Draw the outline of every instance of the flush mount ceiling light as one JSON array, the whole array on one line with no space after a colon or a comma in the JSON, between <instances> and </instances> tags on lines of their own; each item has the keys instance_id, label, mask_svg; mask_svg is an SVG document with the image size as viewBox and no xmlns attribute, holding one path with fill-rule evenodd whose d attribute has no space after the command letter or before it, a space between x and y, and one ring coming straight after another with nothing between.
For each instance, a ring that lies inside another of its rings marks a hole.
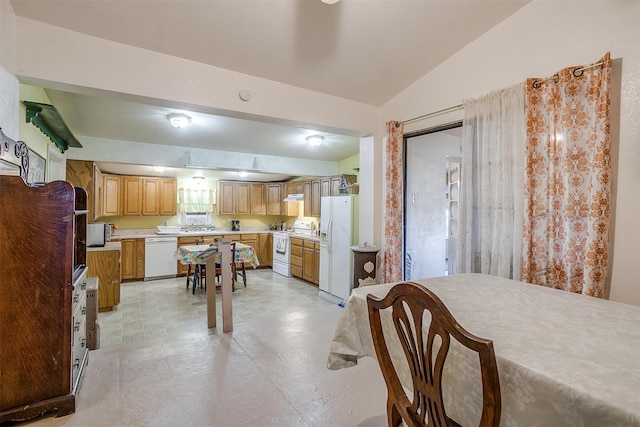
<instances>
[{"instance_id":1,"label":"flush mount ceiling light","mask_svg":"<svg viewBox=\"0 0 640 427\"><path fill-rule=\"evenodd\" d=\"M336 3L340 0L321 0L322 2L323 3L331 5Z\"/></svg>"},{"instance_id":2,"label":"flush mount ceiling light","mask_svg":"<svg viewBox=\"0 0 640 427\"><path fill-rule=\"evenodd\" d=\"M191 117L185 114L179 113L172 113L167 116L167 118L172 126L176 128L183 128L187 126L191 121Z\"/></svg>"},{"instance_id":3,"label":"flush mount ceiling light","mask_svg":"<svg viewBox=\"0 0 640 427\"><path fill-rule=\"evenodd\" d=\"M323 143L324 137L320 135L312 135L307 137L306 138L307 142L312 146L317 146Z\"/></svg>"}]
</instances>

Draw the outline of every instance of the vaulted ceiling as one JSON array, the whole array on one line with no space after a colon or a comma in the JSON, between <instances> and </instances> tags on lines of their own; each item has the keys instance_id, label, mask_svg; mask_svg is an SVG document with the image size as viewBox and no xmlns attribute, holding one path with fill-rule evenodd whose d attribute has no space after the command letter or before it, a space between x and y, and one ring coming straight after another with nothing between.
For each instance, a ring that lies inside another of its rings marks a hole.
<instances>
[{"instance_id":1,"label":"vaulted ceiling","mask_svg":"<svg viewBox=\"0 0 640 427\"><path fill-rule=\"evenodd\" d=\"M313 0L10 0L16 15L78 32L231 70L379 107L458 51L525 5L528 1L442 0L342 0L332 5ZM60 110L74 134L111 139L168 144L146 117L168 107L46 89L50 99ZM251 122L227 117L199 114L198 120L216 121L215 129L224 129L214 138L203 129L189 139L192 145L224 150L232 146L239 151L291 157L293 141L299 141L309 130L261 122ZM328 143L320 150L297 150L296 157L336 161L358 153L358 140L356 136L324 134ZM136 126L112 126L111 123L126 123L136 119Z\"/></svg>"}]
</instances>

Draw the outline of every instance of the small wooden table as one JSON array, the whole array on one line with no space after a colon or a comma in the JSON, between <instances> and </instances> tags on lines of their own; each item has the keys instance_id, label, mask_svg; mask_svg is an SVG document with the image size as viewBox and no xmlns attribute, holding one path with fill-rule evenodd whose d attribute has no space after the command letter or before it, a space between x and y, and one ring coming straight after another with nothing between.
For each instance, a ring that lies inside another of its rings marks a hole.
<instances>
[{"instance_id":1,"label":"small wooden table","mask_svg":"<svg viewBox=\"0 0 640 427\"><path fill-rule=\"evenodd\" d=\"M176 257L179 258L181 253L184 253L186 249L193 249L188 256L190 262L205 262L206 266L206 281L209 283L215 283L215 265L216 261L220 261L222 276L222 312L223 332L229 332L233 331L232 309L231 256L231 240L228 238L223 238L217 244L213 244L209 246L202 245L181 247L176 250ZM214 286L214 291L207 292L207 318L208 328L216 328L216 294ZM181 262L185 263L181 258Z\"/></svg>"}]
</instances>

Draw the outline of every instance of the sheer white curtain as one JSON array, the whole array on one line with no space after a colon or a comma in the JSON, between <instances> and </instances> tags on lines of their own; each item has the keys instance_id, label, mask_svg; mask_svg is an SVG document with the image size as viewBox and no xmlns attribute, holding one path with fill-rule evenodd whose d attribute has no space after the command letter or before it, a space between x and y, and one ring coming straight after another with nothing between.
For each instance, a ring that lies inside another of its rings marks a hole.
<instances>
[{"instance_id":1,"label":"sheer white curtain","mask_svg":"<svg viewBox=\"0 0 640 427\"><path fill-rule=\"evenodd\" d=\"M216 202L216 193L215 189L207 188L181 188L178 189L178 224L181 225L186 224L186 212L206 212L209 224L212 224L213 207Z\"/></svg>"},{"instance_id":2,"label":"sheer white curtain","mask_svg":"<svg viewBox=\"0 0 640 427\"><path fill-rule=\"evenodd\" d=\"M523 183L525 159L525 97L524 82L478 98L464 101L463 138L463 158L461 172L460 236L457 271L482 273L520 280L523 248Z\"/></svg>"}]
</instances>

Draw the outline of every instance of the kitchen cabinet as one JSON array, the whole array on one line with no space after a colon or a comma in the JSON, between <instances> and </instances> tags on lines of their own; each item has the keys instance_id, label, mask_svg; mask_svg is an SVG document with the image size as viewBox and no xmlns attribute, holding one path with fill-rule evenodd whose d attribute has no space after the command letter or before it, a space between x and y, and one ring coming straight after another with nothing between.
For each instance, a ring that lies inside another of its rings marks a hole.
<instances>
[{"instance_id":1,"label":"kitchen cabinet","mask_svg":"<svg viewBox=\"0 0 640 427\"><path fill-rule=\"evenodd\" d=\"M87 198L88 216L89 222L94 221L101 216L99 207L100 199L95 197L94 189L100 183L97 183L94 172L97 168L94 162L90 161L74 160L70 159L66 161L66 180L72 184L73 186L83 188L87 193Z\"/></svg>"},{"instance_id":2,"label":"kitchen cabinet","mask_svg":"<svg viewBox=\"0 0 640 427\"><path fill-rule=\"evenodd\" d=\"M338 176L325 177L313 180L303 181L302 186L304 197L304 216L310 216L318 218L321 216L321 197L328 196L339 196L344 194L340 192L343 178L349 184L355 183L357 178L355 175L348 174L336 175Z\"/></svg>"},{"instance_id":3,"label":"kitchen cabinet","mask_svg":"<svg viewBox=\"0 0 640 427\"><path fill-rule=\"evenodd\" d=\"M138 239L121 239L121 276L122 280L140 280L144 279L145 265L144 267L145 251L144 253L145 240L143 237Z\"/></svg>"},{"instance_id":4,"label":"kitchen cabinet","mask_svg":"<svg viewBox=\"0 0 640 427\"><path fill-rule=\"evenodd\" d=\"M217 190L218 197L217 210L218 214L223 215L230 215L235 214L234 198L235 190L235 182L230 182L218 181L218 192Z\"/></svg>"},{"instance_id":5,"label":"kitchen cabinet","mask_svg":"<svg viewBox=\"0 0 640 427\"><path fill-rule=\"evenodd\" d=\"M320 180L313 180L311 190L311 216L316 217L320 217L321 203L321 191Z\"/></svg>"},{"instance_id":6,"label":"kitchen cabinet","mask_svg":"<svg viewBox=\"0 0 640 427\"><path fill-rule=\"evenodd\" d=\"M291 275L311 283L315 285L319 285L319 253L320 247L319 243L309 239L293 238L290 239L290 269Z\"/></svg>"},{"instance_id":7,"label":"kitchen cabinet","mask_svg":"<svg viewBox=\"0 0 640 427\"><path fill-rule=\"evenodd\" d=\"M303 181L304 207L304 216L312 217L320 217L321 187L321 183L320 179L309 181Z\"/></svg>"},{"instance_id":8,"label":"kitchen cabinet","mask_svg":"<svg viewBox=\"0 0 640 427\"><path fill-rule=\"evenodd\" d=\"M307 240L303 240L303 279L310 282L314 283L315 267L315 242Z\"/></svg>"},{"instance_id":9,"label":"kitchen cabinet","mask_svg":"<svg viewBox=\"0 0 640 427\"><path fill-rule=\"evenodd\" d=\"M176 211L177 195L177 181L173 178L142 177L134 176L122 176L123 196L123 215L138 216L170 216L175 215Z\"/></svg>"},{"instance_id":10,"label":"kitchen cabinet","mask_svg":"<svg viewBox=\"0 0 640 427\"><path fill-rule=\"evenodd\" d=\"M306 217L310 217L312 212L312 181L304 181L303 184L304 207L303 215Z\"/></svg>"},{"instance_id":11,"label":"kitchen cabinet","mask_svg":"<svg viewBox=\"0 0 640 427\"><path fill-rule=\"evenodd\" d=\"M62 180L35 187L28 187L20 176L4 176L0 177L0 206L7 207L0 216L0 263L2 270L0 281L0 384L0 424L28 420L47 413L61 417L74 412L83 373L89 357L86 342L86 250L85 245L88 208L86 191ZM12 143L4 153L27 152L27 147L3 137L6 144Z\"/></svg>"},{"instance_id":12,"label":"kitchen cabinet","mask_svg":"<svg viewBox=\"0 0 640 427\"><path fill-rule=\"evenodd\" d=\"M250 183L250 215L266 215L265 185L264 183Z\"/></svg>"},{"instance_id":13,"label":"kitchen cabinet","mask_svg":"<svg viewBox=\"0 0 640 427\"><path fill-rule=\"evenodd\" d=\"M298 238L293 238L293 236L290 240L290 272L293 277L297 277L304 280L303 273L303 255L304 251L303 246L303 240Z\"/></svg>"},{"instance_id":14,"label":"kitchen cabinet","mask_svg":"<svg viewBox=\"0 0 640 427\"><path fill-rule=\"evenodd\" d=\"M123 198L123 210L122 214L125 216L139 216L142 212L142 203L143 187L142 178L133 176L122 176Z\"/></svg>"},{"instance_id":15,"label":"kitchen cabinet","mask_svg":"<svg viewBox=\"0 0 640 427\"><path fill-rule=\"evenodd\" d=\"M331 181L332 181L331 177L320 178L320 193L321 197L329 196L333 195L331 193Z\"/></svg>"},{"instance_id":16,"label":"kitchen cabinet","mask_svg":"<svg viewBox=\"0 0 640 427\"><path fill-rule=\"evenodd\" d=\"M98 217L109 216L121 216L123 211L121 193L121 177L118 175L102 174L101 185L97 197L100 201L99 213Z\"/></svg>"},{"instance_id":17,"label":"kitchen cabinet","mask_svg":"<svg viewBox=\"0 0 640 427\"><path fill-rule=\"evenodd\" d=\"M220 215L266 215L265 183L240 182L230 181L218 181L218 194L217 213Z\"/></svg>"},{"instance_id":18,"label":"kitchen cabinet","mask_svg":"<svg viewBox=\"0 0 640 427\"><path fill-rule=\"evenodd\" d=\"M158 214L160 216L175 216L177 213L177 180L173 178L158 178L159 186L159 200L158 205L159 209Z\"/></svg>"},{"instance_id":19,"label":"kitchen cabinet","mask_svg":"<svg viewBox=\"0 0 640 427\"><path fill-rule=\"evenodd\" d=\"M66 173L66 179L74 185L85 189L88 195L89 219L95 221L103 217L124 216L175 216L177 203L177 180L173 178L128 176L103 173L94 162L73 160L67 160Z\"/></svg>"},{"instance_id":20,"label":"kitchen cabinet","mask_svg":"<svg viewBox=\"0 0 640 427\"><path fill-rule=\"evenodd\" d=\"M259 252L257 254L260 266L267 267L271 267L273 264L273 238L271 233L262 233L258 235L259 243L258 241Z\"/></svg>"},{"instance_id":21,"label":"kitchen cabinet","mask_svg":"<svg viewBox=\"0 0 640 427\"><path fill-rule=\"evenodd\" d=\"M120 249L113 249L111 250L89 250L87 253L87 277L98 277L98 312L111 311L119 304L120 300L121 270L120 272Z\"/></svg>"},{"instance_id":22,"label":"kitchen cabinet","mask_svg":"<svg viewBox=\"0 0 640 427\"><path fill-rule=\"evenodd\" d=\"M93 184L90 206L93 210L90 209L89 217L92 221L96 221L99 218L102 211L102 206L103 202L102 197L104 191L103 184L103 175L102 173L95 163L92 164L93 170L92 176L93 178L92 186ZM86 189L89 195L89 188Z\"/></svg>"},{"instance_id":23,"label":"kitchen cabinet","mask_svg":"<svg viewBox=\"0 0 640 427\"><path fill-rule=\"evenodd\" d=\"M235 184L234 203L234 207L235 209L234 214L241 215L249 215L251 212L251 198L250 183L241 182Z\"/></svg>"},{"instance_id":24,"label":"kitchen cabinet","mask_svg":"<svg viewBox=\"0 0 640 427\"><path fill-rule=\"evenodd\" d=\"M291 182L283 183L283 191L281 195L280 201L281 205L281 215L289 216L293 216L297 217L299 213L299 202L295 201L291 202L285 202L283 199L289 194L303 194L303 186L302 181L295 181Z\"/></svg>"},{"instance_id":25,"label":"kitchen cabinet","mask_svg":"<svg viewBox=\"0 0 640 427\"><path fill-rule=\"evenodd\" d=\"M159 212L159 195L160 197L159 183L157 179L147 178L142 178L142 203L141 210L140 214L144 216L157 216Z\"/></svg>"},{"instance_id":26,"label":"kitchen cabinet","mask_svg":"<svg viewBox=\"0 0 640 427\"><path fill-rule=\"evenodd\" d=\"M284 211L283 206L286 210L286 203L288 202L283 202L284 197L283 194L283 183L266 183L266 215L284 215L285 209Z\"/></svg>"},{"instance_id":27,"label":"kitchen cabinet","mask_svg":"<svg viewBox=\"0 0 640 427\"><path fill-rule=\"evenodd\" d=\"M340 190L341 185L342 187L342 176L335 176L330 178L330 196L337 196L341 195ZM355 181L355 175L354 177L354 183Z\"/></svg>"}]
</instances>

